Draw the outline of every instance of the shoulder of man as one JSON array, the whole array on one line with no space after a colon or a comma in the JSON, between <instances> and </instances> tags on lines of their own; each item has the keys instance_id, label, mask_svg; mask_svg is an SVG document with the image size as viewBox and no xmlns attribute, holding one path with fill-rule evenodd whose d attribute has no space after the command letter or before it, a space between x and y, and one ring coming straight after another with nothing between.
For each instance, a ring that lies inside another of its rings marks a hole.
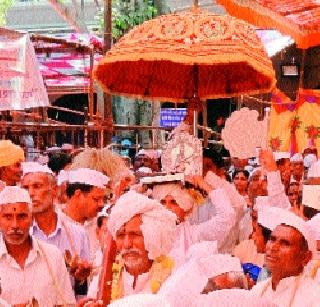
<instances>
[{"instance_id":1,"label":"shoulder of man","mask_svg":"<svg viewBox=\"0 0 320 307\"><path fill-rule=\"evenodd\" d=\"M249 291L254 295L259 296L261 296L263 291L267 286L267 284L271 282L271 278L267 278L266 280L259 282Z\"/></svg>"},{"instance_id":2,"label":"shoulder of man","mask_svg":"<svg viewBox=\"0 0 320 307\"><path fill-rule=\"evenodd\" d=\"M43 256L47 257L47 260L51 262L56 261L60 258L63 259L63 256L59 248L52 244L47 243L43 241L35 239L33 236L32 241L33 239L33 244L37 244L38 247Z\"/></svg>"}]
</instances>

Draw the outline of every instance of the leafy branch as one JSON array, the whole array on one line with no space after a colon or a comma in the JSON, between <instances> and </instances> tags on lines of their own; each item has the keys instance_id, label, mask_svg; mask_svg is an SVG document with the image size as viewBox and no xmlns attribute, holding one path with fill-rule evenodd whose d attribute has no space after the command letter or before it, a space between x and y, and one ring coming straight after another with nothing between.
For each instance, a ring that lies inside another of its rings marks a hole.
<instances>
[{"instance_id":1,"label":"leafy branch","mask_svg":"<svg viewBox=\"0 0 320 307\"><path fill-rule=\"evenodd\" d=\"M6 20L7 12L14 3L15 0L1 0L0 3L0 26L4 26L6 24Z\"/></svg>"},{"instance_id":2,"label":"leafy branch","mask_svg":"<svg viewBox=\"0 0 320 307\"><path fill-rule=\"evenodd\" d=\"M113 39L117 40L127 32L133 27L144 22L145 21L153 18L157 15L158 11L151 0L112 0L112 33ZM104 13L102 9L96 17L97 22L99 30L102 34L104 25Z\"/></svg>"}]
</instances>

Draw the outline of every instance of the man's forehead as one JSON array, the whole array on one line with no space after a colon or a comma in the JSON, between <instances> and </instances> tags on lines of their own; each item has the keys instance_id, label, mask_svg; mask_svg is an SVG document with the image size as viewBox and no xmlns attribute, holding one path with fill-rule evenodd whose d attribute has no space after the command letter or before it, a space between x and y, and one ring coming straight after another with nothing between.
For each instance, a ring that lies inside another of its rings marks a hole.
<instances>
[{"instance_id":1,"label":"man's forehead","mask_svg":"<svg viewBox=\"0 0 320 307\"><path fill-rule=\"evenodd\" d=\"M282 238L291 241L300 240L303 236L299 230L294 227L289 225L281 224L282 225L278 225L272 232L272 235L280 239Z\"/></svg>"},{"instance_id":2,"label":"man's forehead","mask_svg":"<svg viewBox=\"0 0 320 307\"><path fill-rule=\"evenodd\" d=\"M1 207L1 211L4 212L8 213L9 212L29 212L29 205L26 203L19 202L19 203L2 204Z\"/></svg>"},{"instance_id":3,"label":"man's forehead","mask_svg":"<svg viewBox=\"0 0 320 307\"><path fill-rule=\"evenodd\" d=\"M94 186L90 192L88 192L92 195L97 196L104 196L106 192L106 189L104 189Z\"/></svg>"},{"instance_id":4,"label":"man's forehead","mask_svg":"<svg viewBox=\"0 0 320 307\"><path fill-rule=\"evenodd\" d=\"M33 173L28 173L24 175L22 181L25 182L49 182L49 176L53 176L47 173L39 172L35 172Z\"/></svg>"},{"instance_id":5,"label":"man's forehead","mask_svg":"<svg viewBox=\"0 0 320 307\"><path fill-rule=\"evenodd\" d=\"M140 230L140 227L142 223L142 220L141 215L136 215L123 225L120 227L119 231L128 231L126 232Z\"/></svg>"}]
</instances>

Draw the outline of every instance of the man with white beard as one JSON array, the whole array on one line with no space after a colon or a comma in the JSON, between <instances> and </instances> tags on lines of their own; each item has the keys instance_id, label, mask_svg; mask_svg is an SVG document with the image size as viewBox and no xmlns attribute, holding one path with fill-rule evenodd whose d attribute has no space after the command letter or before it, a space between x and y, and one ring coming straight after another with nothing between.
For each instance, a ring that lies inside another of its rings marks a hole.
<instances>
[{"instance_id":1,"label":"man with white beard","mask_svg":"<svg viewBox=\"0 0 320 307\"><path fill-rule=\"evenodd\" d=\"M160 203L134 191L130 191L120 197L112 209L108 222L108 228L116 243L116 249L121 258L117 273L113 275L112 286L112 301L129 295L141 293L157 293L172 271L175 262L171 258L167 256L172 247L176 234L176 216L172 213L163 207Z\"/></svg>"},{"instance_id":2,"label":"man with white beard","mask_svg":"<svg viewBox=\"0 0 320 307\"><path fill-rule=\"evenodd\" d=\"M12 305L19 304L27 304L36 300L40 306L49 306L62 305L66 306L75 304L75 298L72 290L69 276L61 253L55 246L47 244L36 239L29 235L29 230L32 223L32 203L29 195L27 191L15 186L10 186L0 192L0 227L3 239L0 243L0 261L1 297Z\"/></svg>"}]
</instances>

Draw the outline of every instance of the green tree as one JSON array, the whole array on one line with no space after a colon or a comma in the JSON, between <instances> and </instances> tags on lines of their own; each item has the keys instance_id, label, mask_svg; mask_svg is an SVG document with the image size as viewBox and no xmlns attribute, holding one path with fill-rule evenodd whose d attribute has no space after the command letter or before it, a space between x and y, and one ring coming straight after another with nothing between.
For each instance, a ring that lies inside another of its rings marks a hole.
<instances>
[{"instance_id":1,"label":"green tree","mask_svg":"<svg viewBox=\"0 0 320 307\"><path fill-rule=\"evenodd\" d=\"M6 23L6 17L8 9L13 5L14 1L15 0L0 0L0 26L4 26Z\"/></svg>"},{"instance_id":2,"label":"green tree","mask_svg":"<svg viewBox=\"0 0 320 307\"><path fill-rule=\"evenodd\" d=\"M112 0L112 34L114 39L117 40L124 34L134 26L142 23L145 21L153 18L157 15L158 11L154 5L152 0ZM99 30L102 34L104 25L103 10L101 10L96 17L98 22Z\"/></svg>"}]
</instances>

